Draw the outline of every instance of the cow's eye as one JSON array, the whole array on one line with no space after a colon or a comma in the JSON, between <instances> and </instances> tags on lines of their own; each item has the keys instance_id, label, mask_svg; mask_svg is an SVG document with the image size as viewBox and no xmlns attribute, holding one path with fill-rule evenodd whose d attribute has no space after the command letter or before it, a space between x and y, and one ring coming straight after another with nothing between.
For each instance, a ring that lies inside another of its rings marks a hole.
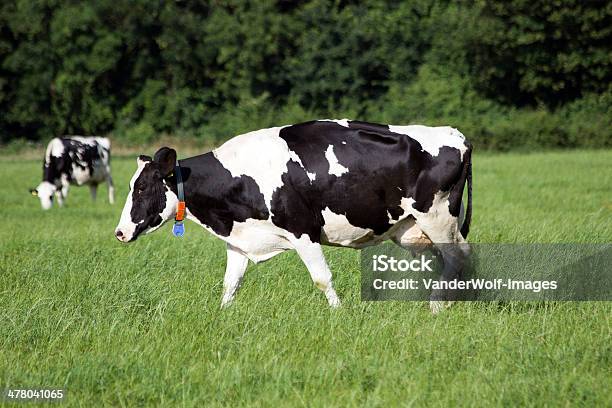
<instances>
[{"instance_id":1,"label":"cow's eye","mask_svg":"<svg viewBox=\"0 0 612 408\"><path fill-rule=\"evenodd\" d=\"M144 193L143 192L143 190L141 189L137 189L137 193L140 194Z\"/></svg>"}]
</instances>

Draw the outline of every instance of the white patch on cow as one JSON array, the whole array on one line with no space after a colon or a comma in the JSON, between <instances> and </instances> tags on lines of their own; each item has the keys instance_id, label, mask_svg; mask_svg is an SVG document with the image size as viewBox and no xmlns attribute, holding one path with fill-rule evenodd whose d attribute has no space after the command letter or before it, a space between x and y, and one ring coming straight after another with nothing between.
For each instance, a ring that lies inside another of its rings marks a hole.
<instances>
[{"instance_id":1,"label":"white patch on cow","mask_svg":"<svg viewBox=\"0 0 612 408\"><path fill-rule=\"evenodd\" d=\"M225 240L225 241L238 248L254 263L262 262L291 248L292 247L287 237L289 233L266 220L247 219L243 222L234 222L231 233Z\"/></svg>"},{"instance_id":2,"label":"white patch on cow","mask_svg":"<svg viewBox=\"0 0 612 408\"><path fill-rule=\"evenodd\" d=\"M321 212L325 222L323 229L323 240L327 243L350 247L357 246L365 238L372 235L372 230L366 229L351 225L345 215L335 213L327 207Z\"/></svg>"},{"instance_id":3,"label":"white patch on cow","mask_svg":"<svg viewBox=\"0 0 612 408\"><path fill-rule=\"evenodd\" d=\"M417 226L435 243L460 243L465 242L459 231L458 218L450 214L449 201L449 192L444 192L440 191L435 193L431 207L424 213L417 210L413 207L415 200L411 198L402 198L400 205L405 212L402 216L412 215L416 220Z\"/></svg>"},{"instance_id":4,"label":"white patch on cow","mask_svg":"<svg viewBox=\"0 0 612 408\"><path fill-rule=\"evenodd\" d=\"M413 207L413 205L415 201L412 197L402 197L400 202L400 206L404 211L403 216L409 215L413 215L414 217L414 212L417 212L416 211Z\"/></svg>"},{"instance_id":5,"label":"white patch on cow","mask_svg":"<svg viewBox=\"0 0 612 408\"><path fill-rule=\"evenodd\" d=\"M80 186L90 181L92 175L91 175L88 167L82 167L73 162L72 167L72 182Z\"/></svg>"},{"instance_id":6,"label":"white patch on cow","mask_svg":"<svg viewBox=\"0 0 612 408\"><path fill-rule=\"evenodd\" d=\"M300 158L297 154L297 153L291 150L289 150L289 155L290 159L296 162L303 168L304 168L304 166Z\"/></svg>"},{"instance_id":7,"label":"white patch on cow","mask_svg":"<svg viewBox=\"0 0 612 408\"><path fill-rule=\"evenodd\" d=\"M49 143L46 150L45 157L45 162L47 165L50 161L50 157L53 156L59 158L64 154L64 146L62 142L59 138L53 138Z\"/></svg>"},{"instance_id":8,"label":"white patch on cow","mask_svg":"<svg viewBox=\"0 0 612 408\"><path fill-rule=\"evenodd\" d=\"M344 119L337 120L339 119L321 119L317 121L325 121L334 122L344 127L349 127L349 119L344 118Z\"/></svg>"},{"instance_id":9,"label":"white patch on cow","mask_svg":"<svg viewBox=\"0 0 612 408\"><path fill-rule=\"evenodd\" d=\"M463 155L467 149L465 142L465 138L463 134L457 130L449 126L435 127L430 127L419 125L401 126L389 125L390 131L395 133L404 134L415 140L420 144L422 149L433 156L437 156L441 147L450 147L458 149L461 155L461 159L463 159Z\"/></svg>"},{"instance_id":10,"label":"white patch on cow","mask_svg":"<svg viewBox=\"0 0 612 408\"><path fill-rule=\"evenodd\" d=\"M315 181L316 177L316 173L314 173L306 172L307 176L310 180L311 182L314 181Z\"/></svg>"},{"instance_id":11,"label":"white patch on cow","mask_svg":"<svg viewBox=\"0 0 612 408\"><path fill-rule=\"evenodd\" d=\"M345 141L340 142L344 145L345 145L348 143Z\"/></svg>"},{"instance_id":12,"label":"white patch on cow","mask_svg":"<svg viewBox=\"0 0 612 408\"><path fill-rule=\"evenodd\" d=\"M405 212L395 221L388 211L389 223L395 226L388 232L388 236L395 237L396 242L401 242L405 244L415 243L419 244L432 243L429 239L423 232L415 220L419 220L418 223L425 222L431 217L435 218L439 211L444 210L444 203L446 203L446 212L450 214L448 208L448 196L445 201L439 198L445 193L440 192L435 195L434 203L427 213L422 213L413 208L415 201L412 197L401 197L400 206Z\"/></svg>"},{"instance_id":13,"label":"white patch on cow","mask_svg":"<svg viewBox=\"0 0 612 408\"><path fill-rule=\"evenodd\" d=\"M203 223L187 209L186 214L186 218L194 222L202 227L212 234L236 248L253 262L257 263L265 261L289 249L293 248L287 237L292 234L287 231L276 226L267 220L248 219L243 222L238 222L234 221L231 232L229 236L223 236L219 235L211 228Z\"/></svg>"},{"instance_id":14,"label":"white patch on cow","mask_svg":"<svg viewBox=\"0 0 612 408\"><path fill-rule=\"evenodd\" d=\"M42 181L36 188L37 195L40 200L42 209L47 210L52 207L52 198L57 189L55 185L47 181Z\"/></svg>"},{"instance_id":15,"label":"white patch on cow","mask_svg":"<svg viewBox=\"0 0 612 408\"><path fill-rule=\"evenodd\" d=\"M330 145L325 152L325 156L329 164L329 174L332 175L340 176L343 174L348 172L348 168L344 167L339 163L337 158L333 151L333 145Z\"/></svg>"},{"instance_id":16,"label":"white patch on cow","mask_svg":"<svg viewBox=\"0 0 612 408\"><path fill-rule=\"evenodd\" d=\"M415 202L412 198L401 197L400 206L404 211L400 217L395 220L387 209L387 216L390 224L392 225L397 224L405 220L409 215L415 215L410 211L414 210L411 205ZM399 187L396 187L401 191L403 190Z\"/></svg>"},{"instance_id":17,"label":"white patch on cow","mask_svg":"<svg viewBox=\"0 0 612 408\"><path fill-rule=\"evenodd\" d=\"M266 203L270 210L273 192L282 185L282 175L287 173L287 163L290 158L301 164L296 154L290 151L285 141L279 137L279 132L284 126L255 131L234 137L213 151L214 155L227 170L236 178L246 174L254 179L263 195Z\"/></svg>"}]
</instances>

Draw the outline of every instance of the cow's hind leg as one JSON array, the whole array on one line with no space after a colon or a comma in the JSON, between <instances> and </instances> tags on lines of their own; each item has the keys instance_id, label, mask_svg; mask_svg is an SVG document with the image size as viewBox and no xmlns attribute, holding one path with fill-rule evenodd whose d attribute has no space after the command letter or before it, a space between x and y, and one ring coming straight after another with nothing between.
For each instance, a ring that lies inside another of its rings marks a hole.
<instances>
[{"instance_id":1,"label":"cow's hind leg","mask_svg":"<svg viewBox=\"0 0 612 408\"><path fill-rule=\"evenodd\" d=\"M96 201L97 194L97 190L98 184L94 183L93 183L89 185L91 198L92 198L92 201Z\"/></svg>"},{"instance_id":2,"label":"cow's hind leg","mask_svg":"<svg viewBox=\"0 0 612 408\"><path fill-rule=\"evenodd\" d=\"M451 215L438 212L434 214L427 214L417 219L416 224L427 236L441 253L443 260L443 271L440 277L440 281L450 281L461 278L466 259L468 253L467 243L461 235L459 231L458 218ZM434 290L431 295L430 300L430 310L435 314L452 304L452 300L449 296L449 292L442 290Z\"/></svg>"},{"instance_id":3,"label":"cow's hind leg","mask_svg":"<svg viewBox=\"0 0 612 408\"><path fill-rule=\"evenodd\" d=\"M239 287L248 265L248 258L233 246L227 243L227 251L226 270L224 278L224 291L221 306L224 307L228 306L233 301L235 294Z\"/></svg>"},{"instance_id":4,"label":"cow's hind leg","mask_svg":"<svg viewBox=\"0 0 612 408\"><path fill-rule=\"evenodd\" d=\"M106 179L108 187L108 199L110 204L114 204L114 187L112 178L110 172L110 168L107 168L107 177Z\"/></svg>"},{"instance_id":5,"label":"cow's hind leg","mask_svg":"<svg viewBox=\"0 0 612 408\"><path fill-rule=\"evenodd\" d=\"M295 249L307 268L315 285L324 293L330 306L335 308L340 306L340 301L333 287L332 279L332 275L326 261L320 244L311 242L305 234L301 239L294 242Z\"/></svg>"}]
</instances>

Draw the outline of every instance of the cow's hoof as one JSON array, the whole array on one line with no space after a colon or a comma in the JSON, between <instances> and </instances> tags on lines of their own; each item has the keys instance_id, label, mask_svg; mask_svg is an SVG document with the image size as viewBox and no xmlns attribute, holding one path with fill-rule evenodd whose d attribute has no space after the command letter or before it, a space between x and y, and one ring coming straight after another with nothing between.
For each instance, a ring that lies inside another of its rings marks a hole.
<instances>
[{"instance_id":1,"label":"cow's hoof","mask_svg":"<svg viewBox=\"0 0 612 408\"><path fill-rule=\"evenodd\" d=\"M341 303L339 298L336 297L335 299L329 299L328 304L329 302L329 306L334 309L341 307Z\"/></svg>"},{"instance_id":2,"label":"cow's hoof","mask_svg":"<svg viewBox=\"0 0 612 408\"><path fill-rule=\"evenodd\" d=\"M432 313L434 315L439 313L448 308L452 305L453 301L442 301L437 300L433 301L430 301L430 309Z\"/></svg>"},{"instance_id":3,"label":"cow's hoof","mask_svg":"<svg viewBox=\"0 0 612 408\"><path fill-rule=\"evenodd\" d=\"M225 300L222 300L220 308L222 309L226 309L230 307L233 303L233 299L227 300L223 299Z\"/></svg>"}]
</instances>

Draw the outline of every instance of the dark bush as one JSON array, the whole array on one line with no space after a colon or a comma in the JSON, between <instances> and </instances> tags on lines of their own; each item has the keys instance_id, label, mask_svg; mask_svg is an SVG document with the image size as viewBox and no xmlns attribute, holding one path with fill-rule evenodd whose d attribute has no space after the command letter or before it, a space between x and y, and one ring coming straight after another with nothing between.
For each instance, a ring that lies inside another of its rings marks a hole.
<instances>
[{"instance_id":1,"label":"dark bush","mask_svg":"<svg viewBox=\"0 0 612 408\"><path fill-rule=\"evenodd\" d=\"M43 140L63 133L110 134L131 144L151 143L163 132L217 143L242 131L322 117L349 117L388 123L449 124L461 129L479 147L502 150L520 148L610 147L612 102L611 80L612 6L604 0L585 2L532 0L469 2L444 0L403 2L390 0L346 1L317 0L293 2L277 1L162 2L111 0L72 2L18 0L0 3L0 144L16 139Z\"/></svg>"}]
</instances>

